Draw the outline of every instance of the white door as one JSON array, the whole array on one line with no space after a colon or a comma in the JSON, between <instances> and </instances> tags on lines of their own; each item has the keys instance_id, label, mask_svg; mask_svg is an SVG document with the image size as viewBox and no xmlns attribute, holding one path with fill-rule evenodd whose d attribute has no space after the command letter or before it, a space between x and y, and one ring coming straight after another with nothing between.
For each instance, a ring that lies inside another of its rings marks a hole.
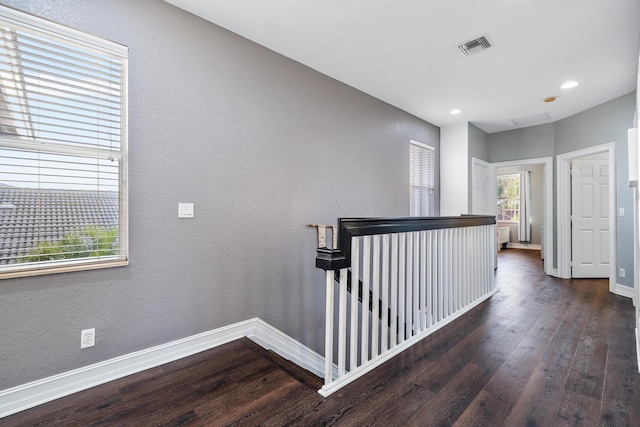
<instances>
[{"instance_id":1,"label":"white door","mask_svg":"<svg viewBox=\"0 0 640 427\"><path fill-rule=\"evenodd\" d=\"M602 160L582 159L573 161L571 177L572 237L572 277L579 278L609 278L610 270L609 237L609 208L608 160Z\"/></svg>"},{"instance_id":2,"label":"white door","mask_svg":"<svg viewBox=\"0 0 640 427\"><path fill-rule=\"evenodd\" d=\"M490 177L489 168L490 164L481 160L476 158L472 158L472 214L495 215L496 211L495 202L495 189L492 195L491 192Z\"/></svg>"}]
</instances>

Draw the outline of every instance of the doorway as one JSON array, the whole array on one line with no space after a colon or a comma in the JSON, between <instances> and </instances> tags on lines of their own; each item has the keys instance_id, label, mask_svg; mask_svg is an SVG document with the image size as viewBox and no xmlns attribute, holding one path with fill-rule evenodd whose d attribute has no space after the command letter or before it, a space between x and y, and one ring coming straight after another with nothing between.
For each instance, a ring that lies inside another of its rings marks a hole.
<instances>
[{"instance_id":1,"label":"doorway","mask_svg":"<svg viewBox=\"0 0 640 427\"><path fill-rule=\"evenodd\" d=\"M486 174L489 185L486 186L486 196L483 197L487 202L487 209L492 208L491 215L495 215L497 204L496 190L497 170L500 168L506 168L536 165L541 165L543 170L543 219L542 223L545 231L542 237L541 244L544 251L544 270L546 274L555 276L558 274L554 268L555 253L553 242L553 232L549 232L555 229L553 211L553 157L545 157L543 158L536 158L492 163L488 163L472 159L472 167L477 165L488 168ZM475 192L477 188L481 188L483 186L473 183L472 201L480 198L480 194ZM472 203L472 206L482 206L479 204ZM477 176L481 177L484 173L478 173ZM476 174L474 172L471 177L476 178Z\"/></svg>"},{"instance_id":2,"label":"doorway","mask_svg":"<svg viewBox=\"0 0 640 427\"><path fill-rule=\"evenodd\" d=\"M605 198L609 208L608 224L609 230L606 240L602 245L607 245L609 262L608 273L610 291L614 291L616 280L615 268L616 264L616 250L615 246L616 226L614 213L615 209L615 143L609 143L560 155L557 158L557 243L558 255L557 266L558 277L565 278L572 278L571 260L572 256L571 215L571 200L572 196L571 185L571 163L581 158L602 154L606 155L608 178L608 193ZM580 197L574 193L573 197Z\"/></svg>"}]
</instances>

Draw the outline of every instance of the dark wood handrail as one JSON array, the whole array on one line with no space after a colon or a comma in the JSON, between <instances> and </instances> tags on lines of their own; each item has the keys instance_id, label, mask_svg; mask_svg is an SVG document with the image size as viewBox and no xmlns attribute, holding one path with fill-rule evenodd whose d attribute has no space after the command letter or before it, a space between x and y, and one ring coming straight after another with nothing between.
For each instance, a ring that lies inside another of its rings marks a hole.
<instances>
[{"instance_id":1,"label":"dark wood handrail","mask_svg":"<svg viewBox=\"0 0 640 427\"><path fill-rule=\"evenodd\" d=\"M427 230L468 227L496 224L495 216L479 215L465 215L452 217L415 217L393 218L338 218L338 248L334 249L322 248L317 248L316 267L325 270L337 270L350 267L351 259L351 243L352 237L357 236L386 234Z\"/></svg>"}]
</instances>

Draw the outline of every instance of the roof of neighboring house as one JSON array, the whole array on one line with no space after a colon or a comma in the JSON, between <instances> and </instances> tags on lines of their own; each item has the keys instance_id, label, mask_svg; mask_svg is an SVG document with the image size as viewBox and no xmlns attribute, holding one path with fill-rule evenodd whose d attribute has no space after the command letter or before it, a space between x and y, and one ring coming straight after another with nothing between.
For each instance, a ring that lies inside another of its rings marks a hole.
<instances>
[{"instance_id":1,"label":"roof of neighboring house","mask_svg":"<svg viewBox=\"0 0 640 427\"><path fill-rule=\"evenodd\" d=\"M102 192L78 190L31 189L4 186L0 187L0 265L13 264L17 255L21 255L41 241L56 240L78 231L87 226L98 226L109 227L118 225L118 194L113 192Z\"/></svg>"}]
</instances>

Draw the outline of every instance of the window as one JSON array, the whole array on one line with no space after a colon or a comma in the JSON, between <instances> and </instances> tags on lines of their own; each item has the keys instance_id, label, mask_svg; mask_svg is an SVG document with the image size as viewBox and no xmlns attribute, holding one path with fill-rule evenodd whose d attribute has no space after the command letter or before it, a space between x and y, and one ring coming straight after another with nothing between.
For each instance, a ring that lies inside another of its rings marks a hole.
<instances>
[{"instance_id":1,"label":"window","mask_svg":"<svg viewBox=\"0 0 640 427\"><path fill-rule=\"evenodd\" d=\"M520 179L519 174L509 174L499 175L497 178L497 221L503 221L518 222L520 215Z\"/></svg>"},{"instance_id":2,"label":"window","mask_svg":"<svg viewBox=\"0 0 640 427\"><path fill-rule=\"evenodd\" d=\"M127 48L9 8L0 7L0 278L126 265L128 248L126 203L127 199L126 80Z\"/></svg>"},{"instance_id":3,"label":"window","mask_svg":"<svg viewBox=\"0 0 640 427\"><path fill-rule=\"evenodd\" d=\"M410 215L420 217L431 216L435 216L435 151L433 147L415 141L411 141L410 146Z\"/></svg>"}]
</instances>

